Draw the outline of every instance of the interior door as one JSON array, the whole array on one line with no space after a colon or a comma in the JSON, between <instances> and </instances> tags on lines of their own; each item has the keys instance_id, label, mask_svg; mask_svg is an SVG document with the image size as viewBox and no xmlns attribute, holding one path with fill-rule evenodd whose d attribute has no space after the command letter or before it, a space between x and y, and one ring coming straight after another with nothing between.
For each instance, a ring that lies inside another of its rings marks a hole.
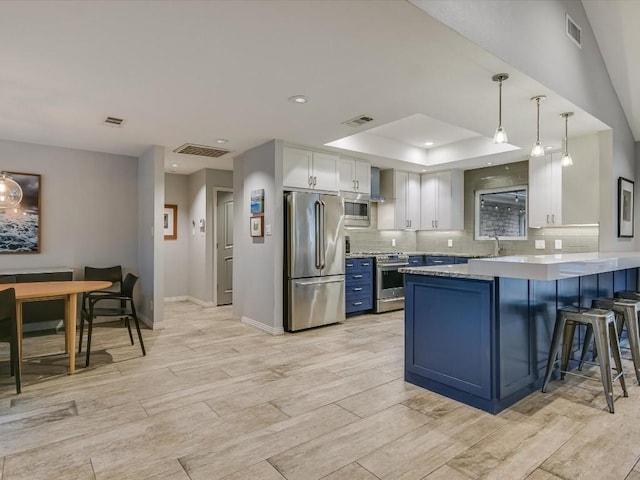
<instances>
[{"instance_id":1,"label":"interior door","mask_svg":"<svg viewBox=\"0 0 640 480\"><path fill-rule=\"evenodd\" d=\"M217 234L216 245L217 267L217 305L227 305L232 303L233 260L233 192L217 191Z\"/></svg>"}]
</instances>

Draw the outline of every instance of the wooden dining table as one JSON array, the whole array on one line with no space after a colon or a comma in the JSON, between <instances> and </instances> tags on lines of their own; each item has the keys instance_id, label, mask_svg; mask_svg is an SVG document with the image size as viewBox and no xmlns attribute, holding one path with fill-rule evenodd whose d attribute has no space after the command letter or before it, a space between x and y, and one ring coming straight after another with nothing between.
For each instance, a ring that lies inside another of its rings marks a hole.
<instances>
[{"instance_id":1,"label":"wooden dining table","mask_svg":"<svg viewBox=\"0 0 640 480\"><path fill-rule=\"evenodd\" d=\"M65 303L65 316L64 320L65 334L65 351L69 356L69 374L75 374L75 353L76 333L77 299L78 293L105 289L110 287L113 283L106 281L52 281L50 282L32 282L5 284L0 284L0 290L14 288L16 297L16 309L19 359L22 360L22 306L26 302L63 299Z\"/></svg>"}]
</instances>

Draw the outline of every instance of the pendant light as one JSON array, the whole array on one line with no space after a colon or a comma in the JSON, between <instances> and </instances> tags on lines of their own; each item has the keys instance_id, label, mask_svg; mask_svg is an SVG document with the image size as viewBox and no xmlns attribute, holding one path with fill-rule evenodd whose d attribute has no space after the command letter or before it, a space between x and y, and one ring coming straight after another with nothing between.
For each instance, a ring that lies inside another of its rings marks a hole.
<instances>
[{"instance_id":1,"label":"pendant light","mask_svg":"<svg viewBox=\"0 0 640 480\"><path fill-rule=\"evenodd\" d=\"M499 83L499 123L494 135L494 143L499 144L506 143L508 140L506 132L502 126L502 83L510 77L507 73L500 73L493 76L492 80Z\"/></svg>"},{"instance_id":2,"label":"pendant light","mask_svg":"<svg viewBox=\"0 0 640 480\"><path fill-rule=\"evenodd\" d=\"M572 158L568 150L568 118L575 114L572 112L565 112L560 115L565 118L565 128L564 147L564 151L561 157L561 166L564 167L572 166L573 164Z\"/></svg>"},{"instance_id":3,"label":"pendant light","mask_svg":"<svg viewBox=\"0 0 640 480\"><path fill-rule=\"evenodd\" d=\"M537 113L537 127L536 140L534 145L532 148L530 156L533 157L539 157L544 156L545 152L544 148L540 141L540 102L546 99L546 95L539 95L531 98L532 101L536 101Z\"/></svg>"},{"instance_id":4,"label":"pendant light","mask_svg":"<svg viewBox=\"0 0 640 480\"><path fill-rule=\"evenodd\" d=\"M0 209L3 209L15 207L22 201L23 195L22 189L19 184L4 172L0 172Z\"/></svg>"}]
</instances>

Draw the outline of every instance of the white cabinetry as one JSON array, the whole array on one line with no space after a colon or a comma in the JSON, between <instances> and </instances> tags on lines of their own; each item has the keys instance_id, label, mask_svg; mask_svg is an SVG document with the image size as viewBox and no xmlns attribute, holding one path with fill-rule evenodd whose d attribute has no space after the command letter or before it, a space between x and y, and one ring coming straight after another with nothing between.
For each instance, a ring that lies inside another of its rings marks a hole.
<instances>
[{"instance_id":1,"label":"white cabinetry","mask_svg":"<svg viewBox=\"0 0 640 480\"><path fill-rule=\"evenodd\" d=\"M283 147L283 186L286 187L317 190L338 192L338 156L333 154L318 152L314 152L302 149L291 147Z\"/></svg>"},{"instance_id":2,"label":"white cabinetry","mask_svg":"<svg viewBox=\"0 0 640 480\"><path fill-rule=\"evenodd\" d=\"M339 161L339 188L341 192L353 192L370 195L371 191L371 169L370 165L364 162L353 159L341 158Z\"/></svg>"},{"instance_id":3,"label":"white cabinetry","mask_svg":"<svg viewBox=\"0 0 640 480\"><path fill-rule=\"evenodd\" d=\"M463 220L464 172L457 170L428 174L422 174L421 179L421 230L460 230L464 229Z\"/></svg>"},{"instance_id":4,"label":"white cabinetry","mask_svg":"<svg viewBox=\"0 0 640 480\"><path fill-rule=\"evenodd\" d=\"M561 153L552 153L541 157L529 159L529 180L528 199L529 227L538 227L559 226L563 224L562 213L562 168L560 162Z\"/></svg>"},{"instance_id":5,"label":"white cabinetry","mask_svg":"<svg viewBox=\"0 0 640 480\"><path fill-rule=\"evenodd\" d=\"M420 226L420 175L416 174L391 170L382 170L380 179L382 195L386 198L393 198L393 201L387 201L378 205L378 227L381 229L418 229Z\"/></svg>"}]
</instances>

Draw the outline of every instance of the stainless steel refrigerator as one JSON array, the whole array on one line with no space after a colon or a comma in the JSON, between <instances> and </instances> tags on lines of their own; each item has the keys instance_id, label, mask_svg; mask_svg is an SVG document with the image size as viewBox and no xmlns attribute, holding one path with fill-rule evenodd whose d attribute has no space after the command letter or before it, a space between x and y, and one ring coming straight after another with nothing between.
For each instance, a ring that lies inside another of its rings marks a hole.
<instances>
[{"instance_id":1,"label":"stainless steel refrigerator","mask_svg":"<svg viewBox=\"0 0 640 480\"><path fill-rule=\"evenodd\" d=\"M285 311L284 328L289 332L339 322L345 320L344 230L344 213L343 198L333 195L299 192L287 192L285 196Z\"/></svg>"}]
</instances>

